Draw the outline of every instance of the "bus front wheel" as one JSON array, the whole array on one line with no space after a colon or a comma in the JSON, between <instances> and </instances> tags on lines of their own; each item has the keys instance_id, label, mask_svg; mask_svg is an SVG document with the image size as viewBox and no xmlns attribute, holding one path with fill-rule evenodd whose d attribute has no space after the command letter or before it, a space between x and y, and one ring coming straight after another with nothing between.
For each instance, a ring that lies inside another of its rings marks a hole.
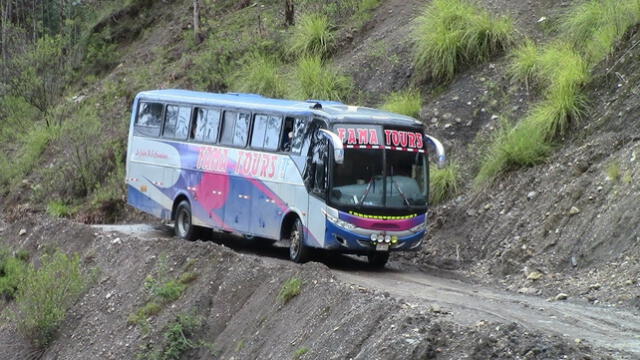
<instances>
[{"instance_id":1,"label":"bus front wheel","mask_svg":"<svg viewBox=\"0 0 640 360\"><path fill-rule=\"evenodd\" d=\"M175 218L174 229L176 236L191 241L196 240L196 227L192 223L192 214L190 205L188 201L184 200L178 204L176 209Z\"/></svg>"},{"instance_id":2,"label":"bus front wheel","mask_svg":"<svg viewBox=\"0 0 640 360\"><path fill-rule=\"evenodd\" d=\"M389 252L373 252L375 253L370 253L367 255L368 261L371 266L375 268L384 268L389 259Z\"/></svg>"},{"instance_id":3,"label":"bus front wheel","mask_svg":"<svg viewBox=\"0 0 640 360\"><path fill-rule=\"evenodd\" d=\"M307 261L309 257L310 253L309 247L304 244L304 231L302 223L300 219L296 218L289 235L290 244L289 251L289 255L291 260L297 263L303 263Z\"/></svg>"}]
</instances>

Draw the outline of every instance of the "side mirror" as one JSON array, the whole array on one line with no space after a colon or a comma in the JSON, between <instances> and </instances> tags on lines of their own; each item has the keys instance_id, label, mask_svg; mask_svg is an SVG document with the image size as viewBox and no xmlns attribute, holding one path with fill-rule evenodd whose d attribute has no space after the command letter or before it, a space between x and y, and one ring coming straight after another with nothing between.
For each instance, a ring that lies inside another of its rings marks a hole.
<instances>
[{"instance_id":1,"label":"side mirror","mask_svg":"<svg viewBox=\"0 0 640 360\"><path fill-rule=\"evenodd\" d=\"M344 164L344 148L342 140L334 133L328 130L324 129L320 129L320 134L326 138L330 141L333 147L334 151L334 159L335 163L340 164Z\"/></svg>"},{"instance_id":2,"label":"side mirror","mask_svg":"<svg viewBox=\"0 0 640 360\"><path fill-rule=\"evenodd\" d=\"M424 139L425 137L425 143L432 145L435 149L437 156L437 161L436 163L438 168L443 169L446 165L446 157L445 150L443 145L440 141L433 137L429 135L425 134Z\"/></svg>"}]
</instances>

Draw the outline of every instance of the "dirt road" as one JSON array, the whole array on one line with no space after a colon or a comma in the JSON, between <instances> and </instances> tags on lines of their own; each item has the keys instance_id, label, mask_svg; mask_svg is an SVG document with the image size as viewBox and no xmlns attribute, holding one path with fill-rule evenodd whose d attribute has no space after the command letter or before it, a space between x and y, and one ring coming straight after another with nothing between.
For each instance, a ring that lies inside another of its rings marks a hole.
<instances>
[{"instance_id":1,"label":"dirt road","mask_svg":"<svg viewBox=\"0 0 640 360\"><path fill-rule=\"evenodd\" d=\"M413 305L432 306L450 315L452 321L465 325L471 325L483 321L504 323L509 324L514 322L530 330L537 330L566 337L568 341L583 341L613 354L615 358L635 359L640 358L640 316L627 310L576 303L570 301L548 301L540 297L519 295L473 284L463 279L457 279L456 273L418 270L398 263L392 263L383 271L366 270L365 263L351 257L326 254L318 256L317 260L330 267L337 278L345 283L389 293L393 297L400 298ZM256 254L268 261L287 262L287 249L280 247L263 247L222 238L221 243L240 252ZM116 231L148 240L160 237L169 237L173 234L169 228L144 225L99 226L104 232Z\"/></svg>"}]
</instances>

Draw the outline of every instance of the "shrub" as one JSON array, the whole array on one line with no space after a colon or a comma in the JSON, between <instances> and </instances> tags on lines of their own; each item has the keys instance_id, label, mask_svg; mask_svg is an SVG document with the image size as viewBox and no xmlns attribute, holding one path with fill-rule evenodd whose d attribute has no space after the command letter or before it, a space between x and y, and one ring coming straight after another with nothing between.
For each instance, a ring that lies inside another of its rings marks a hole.
<instances>
[{"instance_id":1,"label":"shrub","mask_svg":"<svg viewBox=\"0 0 640 360\"><path fill-rule=\"evenodd\" d=\"M198 54L193 59L193 66L189 69L188 76L193 85L198 90L220 92L227 90L227 75L233 68L232 60L237 56L232 51L233 48L228 40L216 37L210 37L204 45L203 43L204 50Z\"/></svg>"},{"instance_id":2,"label":"shrub","mask_svg":"<svg viewBox=\"0 0 640 360\"><path fill-rule=\"evenodd\" d=\"M52 216L55 217L67 217L71 214L71 210L69 206L63 202L59 200L56 200L49 202L47 206L47 213Z\"/></svg>"},{"instance_id":3,"label":"shrub","mask_svg":"<svg viewBox=\"0 0 640 360\"><path fill-rule=\"evenodd\" d=\"M452 162L447 167L440 169L434 166L430 167L430 174L429 178L430 186L430 200L431 204L436 205L441 203L455 196L459 192L460 180L459 167L457 163Z\"/></svg>"},{"instance_id":4,"label":"shrub","mask_svg":"<svg viewBox=\"0 0 640 360\"><path fill-rule=\"evenodd\" d=\"M137 359L160 360L177 360L182 358L186 352L192 349L205 348L211 353L213 353L213 346L201 340L193 340L196 331L202 326L202 322L200 318L189 315L180 314L176 319L168 324L163 333L164 341L158 348L154 349L155 346L150 342L145 347L146 351L138 354Z\"/></svg>"},{"instance_id":5,"label":"shrub","mask_svg":"<svg viewBox=\"0 0 640 360\"><path fill-rule=\"evenodd\" d=\"M386 101L381 107L385 110L417 118L420 114L422 107L422 97L419 91L415 90L405 90L407 91L395 92L390 94Z\"/></svg>"},{"instance_id":6,"label":"shrub","mask_svg":"<svg viewBox=\"0 0 640 360\"><path fill-rule=\"evenodd\" d=\"M28 252L25 258L22 251L13 256L11 254L7 249L1 248L0 251L0 296L8 301L13 300L25 274L27 267L25 262L28 260Z\"/></svg>"},{"instance_id":7,"label":"shrub","mask_svg":"<svg viewBox=\"0 0 640 360\"><path fill-rule=\"evenodd\" d=\"M285 304L295 297L300 294L301 290L302 282L299 278L291 278L285 282L282 287L279 293L278 298Z\"/></svg>"},{"instance_id":8,"label":"shrub","mask_svg":"<svg viewBox=\"0 0 640 360\"><path fill-rule=\"evenodd\" d=\"M294 89L292 96L300 99L333 100L340 100L345 99L351 89L351 80L347 77L341 74L335 69L329 65L324 64L320 57L305 57L300 59L296 67L294 85L290 87Z\"/></svg>"},{"instance_id":9,"label":"shrub","mask_svg":"<svg viewBox=\"0 0 640 360\"><path fill-rule=\"evenodd\" d=\"M289 50L290 53L299 56L317 56L321 58L327 57L330 53L334 44L335 36L331 29L331 25L327 16L319 13L310 13L302 16L295 27L291 39Z\"/></svg>"},{"instance_id":10,"label":"shrub","mask_svg":"<svg viewBox=\"0 0 640 360\"><path fill-rule=\"evenodd\" d=\"M437 79L450 80L463 63L474 63L484 61L493 54L504 49L513 41L514 27L513 23L509 18L503 17L497 18L492 16L485 10L479 8L467 0L434 0L417 19L416 26L413 33L415 55L414 62L418 76L424 78L429 75Z\"/></svg>"},{"instance_id":11,"label":"shrub","mask_svg":"<svg viewBox=\"0 0 640 360\"><path fill-rule=\"evenodd\" d=\"M194 342L188 338L192 336L193 331L200 325L200 321L198 319L191 316L183 315L179 315L175 321L169 325L164 334L166 342L163 350L161 359L172 360L176 360L180 359L183 353L188 350L198 347L198 343Z\"/></svg>"},{"instance_id":12,"label":"shrub","mask_svg":"<svg viewBox=\"0 0 640 360\"><path fill-rule=\"evenodd\" d=\"M271 97L279 98L284 97L286 90L286 84L279 72L280 65L276 58L258 53L252 53L246 60L244 64L234 76L233 87L233 91L256 93Z\"/></svg>"},{"instance_id":13,"label":"shrub","mask_svg":"<svg viewBox=\"0 0 640 360\"><path fill-rule=\"evenodd\" d=\"M60 252L56 252L52 255L44 255L41 260L41 265L39 269L33 265L29 265L26 270L19 289L16 295L16 309L14 315L18 331L37 347L44 348L52 341L58 328L65 318L68 310L77 300L84 291L88 283L88 276L82 272L80 256L68 256Z\"/></svg>"}]
</instances>

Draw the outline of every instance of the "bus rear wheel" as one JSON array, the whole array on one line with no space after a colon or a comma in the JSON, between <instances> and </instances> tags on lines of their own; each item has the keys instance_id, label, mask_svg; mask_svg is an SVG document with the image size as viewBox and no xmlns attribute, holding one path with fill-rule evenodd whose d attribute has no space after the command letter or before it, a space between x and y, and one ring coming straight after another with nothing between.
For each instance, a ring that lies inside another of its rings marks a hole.
<instances>
[{"instance_id":1,"label":"bus rear wheel","mask_svg":"<svg viewBox=\"0 0 640 360\"><path fill-rule=\"evenodd\" d=\"M176 236L191 241L196 240L197 234L196 227L192 223L192 214L190 205L188 201L184 200L178 204L176 209L175 216L174 229Z\"/></svg>"},{"instance_id":2,"label":"bus rear wheel","mask_svg":"<svg viewBox=\"0 0 640 360\"><path fill-rule=\"evenodd\" d=\"M291 260L297 263L303 263L307 261L309 257L310 253L310 248L304 244L304 231L302 223L300 219L296 218L289 234L290 245L289 250L289 255Z\"/></svg>"},{"instance_id":3,"label":"bus rear wheel","mask_svg":"<svg viewBox=\"0 0 640 360\"><path fill-rule=\"evenodd\" d=\"M370 266L381 269L384 268L389 259L389 252L376 252L372 253L369 253L367 256Z\"/></svg>"}]
</instances>

